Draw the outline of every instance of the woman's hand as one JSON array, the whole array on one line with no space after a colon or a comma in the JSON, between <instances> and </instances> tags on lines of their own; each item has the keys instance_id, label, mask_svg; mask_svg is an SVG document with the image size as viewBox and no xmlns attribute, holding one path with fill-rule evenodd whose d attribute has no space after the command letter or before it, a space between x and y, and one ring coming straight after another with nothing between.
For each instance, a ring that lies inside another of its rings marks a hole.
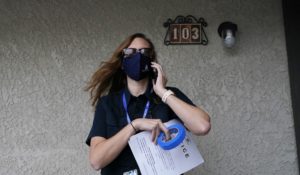
<instances>
[{"instance_id":1,"label":"woman's hand","mask_svg":"<svg viewBox=\"0 0 300 175\"><path fill-rule=\"evenodd\" d=\"M152 137L151 137L152 142L157 143L157 139L160 133L160 131L163 131L165 135L167 140L171 139L170 138L170 134L169 131L165 126L160 119L151 119L139 118L132 121L132 123L137 130L142 130L151 131L152 133Z\"/></svg>"},{"instance_id":2,"label":"woman's hand","mask_svg":"<svg viewBox=\"0 0 300 175\"><path fill-rule=\"evenodd\" d=\"M157 71L157 78L155 82L153 79L153 89L158 96L161 97L162 97L162 95L168 90L165 87L167 83L167 79L166 75L163 70L161 66L160 64L159 66L159 64L155 62L151 62L151 67L155 70Z\"/></svg>"}]
</instances>

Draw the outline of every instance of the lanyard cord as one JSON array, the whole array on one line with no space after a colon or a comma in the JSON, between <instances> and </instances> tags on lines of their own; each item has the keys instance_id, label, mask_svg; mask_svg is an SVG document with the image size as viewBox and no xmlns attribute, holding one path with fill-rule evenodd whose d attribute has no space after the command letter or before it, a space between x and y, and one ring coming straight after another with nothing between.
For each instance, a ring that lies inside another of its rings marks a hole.
<instances>
[{"instance_id":1,"label":"lanyard cord","mask_svg":"<svg viewBox=\"0 0 300 175\"><path fill-rule=\"evenodd\" d=\"M125 94L125 92L123 92L123 97L122 95L123 102L123 106L125 110L126 114L126 116L128 124L131 123L131 120L129 116L127 108L127 104ZM150 101L148 100L145 106L144 112L143 114L143 118L146 118L146 116L148 112L150 104Z\"/></svg>"}]
</instances>

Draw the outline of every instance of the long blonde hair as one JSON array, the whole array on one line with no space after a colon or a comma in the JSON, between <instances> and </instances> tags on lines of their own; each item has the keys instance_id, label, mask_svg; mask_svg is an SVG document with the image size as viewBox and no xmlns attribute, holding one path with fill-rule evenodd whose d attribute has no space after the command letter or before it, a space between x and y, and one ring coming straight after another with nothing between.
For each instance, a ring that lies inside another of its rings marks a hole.
<instances>
[{"instance_id":1,"label":"long blonde hair","mask_svg":"<svg viewBox=\"0 0 300 175\"><path fill-rule=\"evenodd\" d=\"M156 54L153 43L144 34L140 33L136 33L126 38L117 48L113 53L109 60L107 61L102 62L99 67L90 79L85 88L85 91L89 91L90 93L90 99L92 102L92 106L94 106L95 107L98 101L102 96L108 94L106 93L116 92L120 90L126 86L126 76L122 69L122 67L123 49L128 47L135 38L142 38L148 42L150 46L151 49L153 49L152 61L157 61Z\"/></svg>"}]
</instances>

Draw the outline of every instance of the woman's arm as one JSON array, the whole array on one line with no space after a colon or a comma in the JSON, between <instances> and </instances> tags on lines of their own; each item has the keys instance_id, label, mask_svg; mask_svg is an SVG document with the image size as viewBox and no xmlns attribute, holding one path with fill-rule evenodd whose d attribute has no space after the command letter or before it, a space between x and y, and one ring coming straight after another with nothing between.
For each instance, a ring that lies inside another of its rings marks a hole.
<instances>
[{"instance_id":1,"label":"woman's arm","mask_svg":"<svg viewBox=\"0 0 300 175\"><path fill-rule=\"evenodd\" d=\"M96 136L91 139L90 150L89 157L91 165L96 171L104 167L113 161L120 153L124 149L127 144L130 137L135 134L136 131L143 130L147 130L152 132L152 140L155 144L157 138L160 133L160 130L164 132L168 140L170 137L168 130L159 119L149 119L139 118L132 121L132 126L129 124L125 126L125 127L112 137L108 139L106 139L103 137Z\"/></svg>"},{"instance_id":2,"label":"woman's arm","mask_svg":"<svg viewBox=\"0 0 300 175\"><path fill-rule=\"evenodd\" d=\"M128 124L120 131L112 137L108 139L106 139L103 137L96 136L91 139L89 158L91 165L95 170L98 170L104 167L114 160L126 146L129 139L134 133L135 135L135 131L130 124Z\"/></svg>"},{"instance_id":3,"label":"woman's arm","mask_svg":"<svg viewBox=\"0 0 300 175\"><path fill-rule=\"evenodd\" d=\"M167 98L166 102L179 118L183 121L185 126L193 133L196 135L203 135L207 134L210 130L211 127L210 122L210 118L208 114L205 111L198 107L193 106L185 102L173 95L171 95Z\"/></svg>"},{"instance_id":4,"label":"woman's arm","mask_svg":"<svg viewBox=\"0 0 300 175\"><path fill-rule=\"evenodd\" d=\"M173 95L171 95L167 98L166 102L169 106L175 113L184 123L187 128L192 132L197 135L204 135L208 133L211 127L210 122L210 117L205 111L198 107L196 107L187 103ZM158 73L158 75L156 81L157 82L153 82L153 87L155 92L158 96L162 98L167 89L165 88L167 80L165 74L162 69L162 67L158 64L154 62L152 62L152 67L156 69Z\"/></svg>"}]
</instances>

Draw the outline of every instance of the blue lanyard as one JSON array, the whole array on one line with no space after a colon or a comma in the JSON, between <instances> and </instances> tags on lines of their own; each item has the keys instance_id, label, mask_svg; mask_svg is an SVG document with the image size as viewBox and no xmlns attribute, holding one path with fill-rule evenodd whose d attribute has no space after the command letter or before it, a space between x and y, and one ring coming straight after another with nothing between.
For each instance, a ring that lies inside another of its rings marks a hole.
<instances>
[{"instance_id":1,"label":"blue lanyard","mask_svg":"<svg viewBox=\"0 0 300 175\"><path fill-rule=\"evenodd\" d=\"M131 120L128 113L127 108L127 104L125 94L125 92L123 92L123 106L126 112L126 115L128 124L131 123ZM145 107L143 115L143 118L145 118L148 112L150 104L150 101L148 100Z\"/></svg>"}]
</instances>

